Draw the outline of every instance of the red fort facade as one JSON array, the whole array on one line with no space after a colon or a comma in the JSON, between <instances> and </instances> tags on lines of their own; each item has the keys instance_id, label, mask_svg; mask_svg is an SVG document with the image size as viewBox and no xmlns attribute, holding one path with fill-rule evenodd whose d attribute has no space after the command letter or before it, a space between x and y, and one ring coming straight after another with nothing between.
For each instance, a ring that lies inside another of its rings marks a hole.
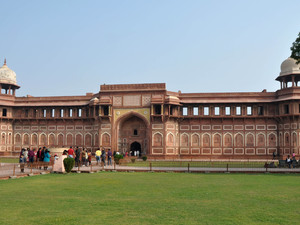
<instances>
[{"instance_id":1,"label":"red fort facade","mask_svg":"<svg viewBox=\"0 0 300 225\"><path fill-rule=\"evenodd\" d=\"M265 159L272 158L273 152L282 156L294 153L299 157L300 153L300 88L298 84L300 77L300 69L295 60L289 58L281 64L281 73L276 79L280 84L280 89L275 92L211 93L186 93L167 91L165 83L101 85L98 93L88 93L84 96L36 97L16 97L16 91L19 87L16 81L16 74L4 64L0 69L0 126L1 130L0 155L17 155L22 148L37 148L45 146L49 148L67 148L71 146L78 146L94 151L100 147L120 152L140 151L140 155L146 155L151 158L170 159L190 158L199 159L209 158L228 159Z\"/></svg>"}]
</instances>

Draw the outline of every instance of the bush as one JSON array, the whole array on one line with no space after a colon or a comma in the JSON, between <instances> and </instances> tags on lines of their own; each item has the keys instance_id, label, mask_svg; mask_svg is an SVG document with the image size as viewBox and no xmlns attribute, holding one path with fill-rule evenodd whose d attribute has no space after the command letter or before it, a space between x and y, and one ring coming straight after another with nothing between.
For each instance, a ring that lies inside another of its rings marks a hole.
<instances>
[{"instance_id":1,"label":"bush","mask_svg":"<svg viewBox=\"0 0 300 225\"><path fill-rule=\"evenodd\" d=\"M143 156L142 158L144 162L145 161L147 160L147 156Z\"/></svg>"},{"instance_id":2,"label":"bush","mask_svg":"<svg viewBox=\"0 0 300 225\"><path fill-rule=\"evenodd\" d=\"M131 162L134 163L135 163L136 158L135 160L135 158L131 158Z\"/></svg>"},{"instance_id":3,"label":"bush","mask_svg":"<svg viewBox=\"0 0 300 225\"><path fill-rule=\"evenodd\" d=\"M116 164L119 164L120 159L123 159L123 155L119 154L117 154L114 156L114 160Z\"/></svg>"},{"instance_id":4,"label":"bush","mask_svg":"<svg viewBox=\"0 0 300 225\"><path fill-rule=\"evenodd\" d=\"M65 158L63 162L64 164L65 169L67 173L70 173L75 164L75 160L72 158Z\"/></svg>"}]
</instances>

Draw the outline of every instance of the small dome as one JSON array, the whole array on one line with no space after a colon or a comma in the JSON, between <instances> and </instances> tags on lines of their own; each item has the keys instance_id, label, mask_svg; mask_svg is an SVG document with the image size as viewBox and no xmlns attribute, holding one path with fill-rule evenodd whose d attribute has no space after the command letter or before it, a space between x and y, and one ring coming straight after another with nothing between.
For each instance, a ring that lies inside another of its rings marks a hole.
<instances>
[{"instance_id":1,"label":"small dome","mask_svg":"<svg viewBox=\"0 0 300 225\"><path fill-rule=\"evenodd\" d=\"M95 97L90 100L91 101L98 102L100 100L96 97Z\"/></svg>"},{"instance_id":2,"label":"small dome","mask_svg":"<svg viewBox=\"0 0 300 225\"><path fill-rule=\"evenodd\" d=\"M0 69L0 83L10 84L17 85L16 77L16 73L14 71L7 67L6 63L6 59L4 62L4 64Z\"/></svg>"},{"instance_id":3,"label":"small dome","mask_svg":"<svg viewBox=\"0 0 300 225\"><path fill-rule=\"evenodd\" d=\"M288 75L293 74L300 74L300 64L296 64L297 61L296 60L292 58L289 58L284 61L283 62L281 65L281 69L280 76Z\"/></svg>"}]
</instances>

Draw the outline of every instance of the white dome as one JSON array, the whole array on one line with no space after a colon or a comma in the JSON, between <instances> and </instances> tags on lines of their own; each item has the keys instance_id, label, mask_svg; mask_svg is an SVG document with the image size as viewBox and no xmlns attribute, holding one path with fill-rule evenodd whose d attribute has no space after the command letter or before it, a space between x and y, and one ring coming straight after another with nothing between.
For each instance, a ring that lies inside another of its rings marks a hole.
<instances>
[{"instance_id":1,"label":"white dome","mask_svg":"<svg viewBox=\"0 0 300 225\"><path fill-rule=\"evenodd\" d=\"M10 84L17 85L16 77L16 73L14 71L7 67L6 63L6 59L4 62L4 64L0 69L0 83Z\"/></svg>"},{"instance_id":2,"label":"white dome","mask_svg":"<svg viewBox=\"0 0 300 225\"><path fill-rule=\"evenodd\" d=\"M293 74L300 74L300 64L297 65L296 62L297 62L296 60L292 58L289 58L284 61L283 61L281 65L281 69L280 76L288 75Z\"/></svg>"}]
</instances>

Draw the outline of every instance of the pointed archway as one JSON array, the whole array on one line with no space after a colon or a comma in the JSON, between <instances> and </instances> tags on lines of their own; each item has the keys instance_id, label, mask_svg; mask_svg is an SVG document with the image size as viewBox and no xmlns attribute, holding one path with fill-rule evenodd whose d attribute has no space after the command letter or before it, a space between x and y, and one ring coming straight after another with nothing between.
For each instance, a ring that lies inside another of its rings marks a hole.
<instances>
[{"instance_id":1,"label":"pointed archway","mask_svg":"<svg viewBox=\"0 0 300 225\"><path fill-rule=\"evenodd\" d=\"M117 120L115 128L117 144L116 148L118 152L123 153L128 152L129 155L131 150L131 153L133 148L135 151L139 151L139 155L146 155L148 152L149 146L148 148L149 142L149 122L144 117L137 113L133 112L129 112ZM133 152L132 154L134 154L134 150Z\"/></svg>"},{"instance_id":2,"label":"pointed archway","mask_svg":"<svg viewBox=\"0 0 300 225\"><path fill-rule=\"evenodd\" d=\"M136 141L132 143L131 142L130 149L131 156L140 156L141 154L141 144L138 142Z\"/></svg>"}]
</instances>

